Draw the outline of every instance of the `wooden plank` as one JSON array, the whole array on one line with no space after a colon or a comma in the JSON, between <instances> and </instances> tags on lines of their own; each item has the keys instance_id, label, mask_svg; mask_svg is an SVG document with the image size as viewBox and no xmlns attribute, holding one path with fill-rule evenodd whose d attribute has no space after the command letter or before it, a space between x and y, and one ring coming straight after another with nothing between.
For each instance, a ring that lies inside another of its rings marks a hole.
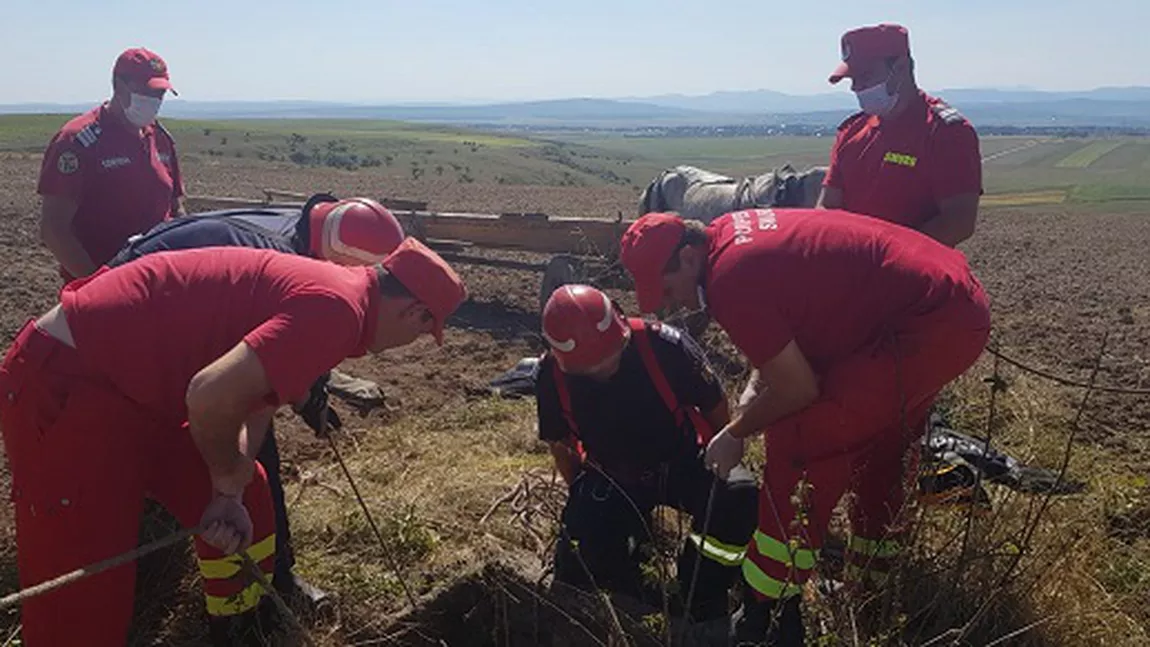
<instances>
[{"instance_id":1,"label":"wooden plank","mask_svg":"<svg viewBox=\"0 0 1150 647\"><path fill-rule=\"evenodd\" d=\"M305 203L310 196L302 193L273 189L264 189L266 201L270 202L278 199L288 201L297 201L301 203Z\"/></svg>"},{"instance_id":2,"label":"wooden plank","mask_svg":"<svg viewBox=\"0 0 1150 647\"><path fill-rule=\"evenodd\" d=\"M447 212L439 213L422 210L398 211L393 212L408 234L427 242L439 241L445 245L464 244L484 248L524 251L547 254L571 254L597 256L613 259L617 255L619 241L630 221L580 218L553 218L541 213L520 213L486 214ZM265 200L215 196L188 196L185 201L190 213L221 209L248 208L301 208L303 202L272 202Z\"/></svg>"},{"instance_id":3,"label":"wooden plank","mask_svg":"<svg viewBox=\"0 0 1150 647\"><path fill-rule=\"evenodd\" d=\"M186 196L185 201L185 206L190 213L223 209L248 208L299 208L303 207L303 202L273 202L265 200L246 198L240 198L217 196Z\"/></svg>"},{"instance_id":4,"label":"wooden plank","mask_svg":"<svg viewBox=\"0 0 1150 647\"><path fill-rule=\"evenodd\" d=\"M617 254L619 240L628 223L596 219L531 217L485 214L415 212L395 214L408 233L425 240L456 240L467 241L478 247L524 251L551 254L561 253L613 257Z\"/></svg>"},{"instance_id":5,"label":"wooden plank","mask_svg":"<svg viewBox=\"0 0 1150 647\"><path fill-rule=\"evenodd\" d=\"M416 211L426 211L429 204L425 201L420 201L396 198L389 198L385 197L377 200L387 208L391 210ZM268 202L276 200L287 201L297 201L302 204L306 202L311 196L307 194L296 192L274 189L263 189L264 193Z\"/></svg>"},{"instance_id":6,"label":"wooden plank","mask_svg":"<svg viewBox=\"0 0 1150 647\"><path fill-rule=\"evenodd\" d=\"M428 207L427 201L418 201L402 199L384 198L379 202L391 211L426 211Z\"/></svg>"}]
</instances>

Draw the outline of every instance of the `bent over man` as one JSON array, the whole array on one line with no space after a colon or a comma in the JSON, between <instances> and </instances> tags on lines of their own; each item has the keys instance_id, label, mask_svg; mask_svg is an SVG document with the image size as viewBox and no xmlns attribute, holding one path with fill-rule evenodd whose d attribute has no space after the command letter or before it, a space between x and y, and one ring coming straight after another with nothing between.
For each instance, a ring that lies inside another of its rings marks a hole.
<instances>
[{"instance_id":1,"label":"bent over man","mask_svg":"<svg viewBox=\"0 0 1150 647\"><path fill-rule=\"evenodd\" d=\"M691 602L690 615L698 621L727 616L728 588L736 581L744 550L752 531L757 487L749 471L721 481L706 469L701 456L704 442L728 422L728 408L723 391L700 347L686 334L668 325L624 318L605 294L586 285L566 285L553 292L543 312L543 334L551 347L540 362L536 388L540 438L550 443L557 468L570 487L555 558L555 579L584 588L599 587L641 597L640 546L651 542L650 511L657 505L667 505L692 514L692 530L678 561L679 603Z\"/></svg>"},{"instance_id":2,"label":"bent over man","mask_svg":"<svg viewBox=\"0 0 1150 647\"><path fill-rule=\"evenodd\" d=\"M276 250L335 262L342 265L366 265L380 262L403 241L404 235L401 225L388 210L376 201L366 198L338 200L327 194L318 194L307 201L302 209L238 209L198 214L161 223L144 234L132 237L129 242L107 265L114 267L155 252L210 247L245 247ZM273 581L280 592L289 598L304 601L313 609L327 598L326 593L292 572L295 562L280 471L280 459L273 425L271 421L257 458L266 471L276 523L276 557ZM328 375L324 374L313 386L305 408L296 410L319 433L334 418L334 411L326 408Z\"/></svg>"},{"instance_id":3,"label":"bent over man","mask_svg":"<svg viewBox=\"0 0 1150 647\"><path fill-rule=\"evenodd\" d=\"M232 631L253 620L264 591L241 572L237 551L244 550L266 572L271 571L275 548L274 525L264 470L252 459L276 407L301 400L317 377L346 358L407 344L426 333L441 341L444 321L467 295L457 275L441 258L411 238L377 266L349 268L267 250L220 248L160 253L70 283L62 290L60 304L22 328L0 367L0 423L11 470L21 584L23 588L134 548L143 497L152 497L172 512L184 527L203 527L195 545L216 644L230 644ZM131 615L135 566L130 564L78 581L23 603L23 637L30 647L79 644L101 646L124 644Z\"/></svg>"},{"instance_id":4,"label":"bent over man","mask_svg":"<svg viewBox=\"0 0 1150 647\"><path fill-rule=\"evenodd\" d=\"M911 454L924 428L923 419L939 391L976 361L988 340L990 321L986 296L961 253L905 227L836 210L777 209L743 211L725 215L706 226L668 214L648 214L636 221L622 237L622 262L634 278L640 306L645 312L667 307L705 308L757 370L761 384L751 384L745 406L708 444L706 462L722 475L741 461L746 437L763 432L767 451L756 531L742 566L748 592L734 628L737 641L751 644L802 645L803 630L799 606L801 587L813 571L833 507L849 487L856 492L847 564L880 572L899 553L899 519L905 488L904 456Z\"/></svg>"}]
</instances>

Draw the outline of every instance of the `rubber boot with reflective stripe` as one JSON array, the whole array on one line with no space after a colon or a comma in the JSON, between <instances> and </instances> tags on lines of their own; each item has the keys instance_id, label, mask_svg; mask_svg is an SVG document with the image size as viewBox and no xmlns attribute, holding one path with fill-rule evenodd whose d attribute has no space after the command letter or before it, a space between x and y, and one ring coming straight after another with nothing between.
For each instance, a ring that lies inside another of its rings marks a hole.
<instances>
[{"instance_id":1,"label":"rubber boot with reflective stripe","mask_svg":"<svg viewBox=\"0 0 1150 647\"><path fill-rule=\"evenodd\" d=\"M802 620L800 596L791 596L781 600L767 599L759 600L751 590L744 590L741 607L732 615L730 639L730 644L736 647L804 647L805 631Z\"/></svg>"},{"instance_id":2,"label":"rubber boot with reflective stripe","mask_svg":"<svg viewBox=\"0 0 1150 647\"><path fill-rule=\"evenodd\" d=\"M729 614L729 592L732 585L738 580L741 573L740 567L744 553L743 547L725 544L714 538L691 533L685 542L677 562L677 575L683 605L690 599L691 608L686 610L694 622L700 622L718 618L727 618Z\"/></svg>"}]
</instances>

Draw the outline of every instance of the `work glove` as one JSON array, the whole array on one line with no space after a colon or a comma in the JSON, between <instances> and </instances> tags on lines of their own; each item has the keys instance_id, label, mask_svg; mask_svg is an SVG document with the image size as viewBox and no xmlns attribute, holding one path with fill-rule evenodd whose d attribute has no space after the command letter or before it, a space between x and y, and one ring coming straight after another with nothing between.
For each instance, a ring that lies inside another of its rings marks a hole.
<instances>
[{"instance_id":1,"label":"work glove","mask_svg":"<svg viewBox=\"0 0 1150 647\"><path fill-rule=\"evenodd\" d=\"M315 433L320 438L326 437L328 432L332 429L339 431L342 427L342 421L335 410L329 406L329 400L328 381L330 377L330 372L322 376L313 383L310 389L306 400L301 404L293 405L293 409Z\"/></svg>"},{"instance_id":2,"label":"work glove","mask_svg":"<svg viewBox=\"0 0 1150 647\"><path fill-rule=\"evenodd\" d=\"M714 436L708 444L704 454L704 463L706 467L713 470L721 479L726 480L731 470L741 463L745 449L745 440L731 435L728 429L724 429Z\"/></svg>"},{"instance_id":3,"label":"work glove","mask_svg":"<svg viewBox=\"0 0 1150 647\"><path fill-rule=\"evenodd\" d=\"M247 549L252 544L253 523L247 510L242 501L242 495L227 495L217 492L203 513L200 524L204 529L200 535L203 541L227 555L231 555Z\"/></svg>"}]
</instances>

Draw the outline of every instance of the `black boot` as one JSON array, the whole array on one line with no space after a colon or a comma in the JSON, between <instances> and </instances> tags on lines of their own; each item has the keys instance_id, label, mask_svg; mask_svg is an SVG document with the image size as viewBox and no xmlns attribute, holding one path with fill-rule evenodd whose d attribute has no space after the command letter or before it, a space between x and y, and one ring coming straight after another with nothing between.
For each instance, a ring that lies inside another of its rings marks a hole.
<instances>
[{"instance_id":1,"label":"black boot","mask_svg":"<svg viewBox=\"0 0 1150 647\"><path fill-rule=\"evenodd\" d=\"M245 613L229 616L210 616L209 621L209 635L212 647L267 647L279 644L276 637L282 635L286 620L281 615L273 600L265 594L260 601L256 608Z\"/></svg>"},{"instance_id":2,"label":"black boot","mask_svg":"<svg viewBox=\"0 0 1150 647\"><path fill-rule=\"evenodd\" d=\"M270 644L268 628L264 626L261 610L257 609L240 614L229 616L214 616L209 619L209 632L211 644L215 647L263 647Z\"/></svg>"},{"instance_id":3,"label":"black boot","mask_svg":"<svg viewBox=\"0 0 1150 647\"><path fill-rule=\"evenodd\" d=\"M731 626L731 644L736 647L803 647L805 636L799 597L793 596L783 600L757 600L749 590L744 592L742 606L732 615Z\"/></svg>"}]
</instances>

